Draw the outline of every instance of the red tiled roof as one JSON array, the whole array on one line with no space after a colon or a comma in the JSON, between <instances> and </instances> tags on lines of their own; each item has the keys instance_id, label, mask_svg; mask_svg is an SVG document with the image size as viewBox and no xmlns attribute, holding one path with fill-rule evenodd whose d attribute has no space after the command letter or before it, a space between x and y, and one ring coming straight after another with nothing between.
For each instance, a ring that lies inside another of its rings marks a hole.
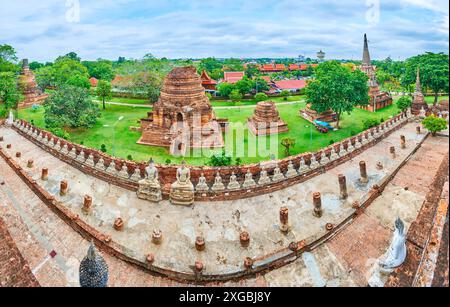
<instances>
[{"instance_id":1,"label":"red tiled roof","mask_svg":"<svg viewBox=\"0 0 450 307\"><path fill-rule=\"evenodd\" d=\"M275 67L276 70L286 70L286 66L283 64L276 64Z\"/></svg>"},{"instance_id":2,"label":"red tiled roof","mask_svg":"<svg viewBox=\"0 0 450 307\"><path fill-rule=\"evenodd\" d=\"M289 70L293 71L294 70L299 70L300 68L300 66L296 64L290 64L289 66Z\"/></svg>"},{"instance_id":3,"label":"red tiled roof","mask_svg":"<svg viewBox=\"0 0 450 307\"><path fill-rule=\"evenodd\" d=\"M245 75L245 72L224 72L224 80L222 81L233 84L238 82L238 81L242 80Z\"/></svg>"},{"instance_id":4,"label":"red tiled roof","mask_svg":"<svg viewBox=\"0 0 450 307\"><path fill-rule=\"evenodd\" d=\"M282 90L298 89L302 89L306 87L307 83L306 84L306 80L282 80L280 81L275 81L275 83L276 87Z\"/></svg>"},{"instance_id":5,"label":"red tiled roof","mask_svg":"<svg viewBox=\"0 0 450 307\"><path fill-rule=\"evenodd\" d=\"M202 85L217 85L218 83L218 82L211 78L205 70L203 70L201 77L202 81Z\"/></svg>"},{"instance_id":6,"label":"red tiled roof","mask_svg":"<svg viewBox=\"0 0 450 307\"><path fill-rule=\"evenodd\" d=\"M268 83L272 82L271 81L271 77L269 76L262 76L260 77Z\"/></svg>"},{"instance_id":7,"label":"red tiled roof","mask_svg":"<svg viewBox=\"0 0 450 307\"><path fill-rule=\"evenodd\" d=\"M304 64L303 64L301 65L300 66L300 70L305 71L308 69L308 65Z\"/></svg>"},{"instance_id":8,"label":"red tiled roof","mask_svg":"<svg viewBox=\"0 0 450 307\"><path fill-rule=\"evenodd\" d=\"M95 78L93 77L89 79L90 83L92 87L96 87L98 84L98 80Z\"/></svg>"}]
</instances>

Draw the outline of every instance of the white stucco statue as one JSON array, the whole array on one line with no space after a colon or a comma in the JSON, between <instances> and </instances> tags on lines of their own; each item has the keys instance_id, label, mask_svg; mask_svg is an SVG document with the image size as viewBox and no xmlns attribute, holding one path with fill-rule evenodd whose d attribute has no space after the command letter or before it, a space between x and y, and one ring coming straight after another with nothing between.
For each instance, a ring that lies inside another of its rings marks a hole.
<instances>
[{"instance_id":1,"label":"white stucco statue","mask_svg":"<svg viewBox=\"0 0 450 307\"><path fill-rule=\"evenodd\" d=\"M6 121L6 125L8 126L12 126L14 123L14 117L12 111L10 111L9 114L8 119Z\"/></svg>"},{"instance_id":2,"label":"white stucco statue","mask_svg":"<svg viewBox=\"0 0 450 307\"><path fill-rule=\"evenodd\" d=\"M396 268L402 265L406 259L407 253L405 227L403 222L399 217L395 223L395 230L392 242L387 252L381 260L380 262L380 266L385 269L391 269Z\"/></svg>"}]
</instances>

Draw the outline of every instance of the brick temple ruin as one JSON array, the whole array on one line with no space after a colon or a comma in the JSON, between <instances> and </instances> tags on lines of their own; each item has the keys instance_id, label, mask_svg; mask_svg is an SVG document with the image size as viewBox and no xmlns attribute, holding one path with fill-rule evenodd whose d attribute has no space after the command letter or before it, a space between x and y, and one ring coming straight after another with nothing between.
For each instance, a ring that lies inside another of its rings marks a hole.
<instances>
[{"instance_id":1,"label":"brick temple ruin","mask_svg":"<svg viewBox=\"0 0 450 307\"><path fill-rule=\"evenodd\" d=\"M248 126L250 131L256 136L276 134L284 133L289 131L287 124L282 120L274 102L268 101L263 102L258 103L253 116L248 120Z\"/></svg>"},{"instance_id":2,"label":"brick temple ruin","mask_svg":"<svg viewBox=\"0 0 450 307\"><path fill-rule=\"evenodd\" d=\"M43 104L48 95L43 93L39 88L36 82L34 74L29 67L28 59L24 59L23 61L21 75L20 73L19 81L23 97L24 95L24 100L18 103L19 108L22 109L30 107L34 105L39 105Z\"/></svg>"},{"instance_id":3,"label":"brick temple ruin","mask_svg":"<svg viewBox=\"0 0 450 307\"><path fill-rule=\"evenodd\" d=\"M369 49L367 36L365 33L364 40L364 47L362 65L358 69L365 73L369 78L369 83L368 81L369 89L370 103L365 107L360 108L367 110L371 112L376 112L376 111L391 105L393 104L393 98L386 92L382 92L376 79L376 67L372 64Z\"/></svg>"},{"instance_id":4,"label":"brick temple ruin","mask_svg":"<svg viewBox=\"0 0 450 307\"><path fill-rule=\"evenodd\" d=\"M155 104L152 112L148 112L148 118L141 119L142 136L137 144L170 148L171 154L182 155L187 152L190 148L222 148L224 145L222 130L203 87L201 78L194 67L179 67L173 69L165 79L160 98Z\"/></svg>"}]
</instances>

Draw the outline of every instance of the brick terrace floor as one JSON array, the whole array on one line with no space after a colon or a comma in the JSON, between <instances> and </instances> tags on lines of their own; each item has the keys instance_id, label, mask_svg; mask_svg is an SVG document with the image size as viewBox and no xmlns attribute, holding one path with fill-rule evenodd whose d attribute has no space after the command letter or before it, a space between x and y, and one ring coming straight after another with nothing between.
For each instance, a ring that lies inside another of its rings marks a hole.
<instances>
[{"instance_id":1,"label":"brick terrace floor","mask_svg":"<svg viewBox=\"0 0 450 307\"><path fill-rule=\"evenodd\" d=\"M319 247L311 253L306 253L297 261L285 267L256 278L236 283L220 284L225 286L365 286L370 275L370 271L376 259L382 255L388 246L392 231L393 220L399 215L408 224L414 219L423 201L427 185L434 175L440 158L445 154L448 146L448 139L428 139L387 188L384 194L359 218L355 222L329 242ZM88 247L88 243L52 213L20 180L1 158L0 160L1 175L7 184L0 187L0 212L23 257L28 261L36 277L43 286L78 286L78 266ZM104 256L110 268L110 286L178 286L179 284L166 279L152 276L128 264L109 256ZM54 259L48 256L53 250L58 253ZM411 187L408 191L404 190L406 184ZM30 151L34 150L29 142Z\"/></svg>"}]
</instances>

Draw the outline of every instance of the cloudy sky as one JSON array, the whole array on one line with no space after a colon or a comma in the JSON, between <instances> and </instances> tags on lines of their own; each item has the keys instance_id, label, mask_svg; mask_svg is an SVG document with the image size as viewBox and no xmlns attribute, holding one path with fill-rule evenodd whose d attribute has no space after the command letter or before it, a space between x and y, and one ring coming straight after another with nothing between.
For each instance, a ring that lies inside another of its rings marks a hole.
<instances>
[{"instance_id":1,"label":"cloudy sky","mask_svg":"<svg viewBox=\"0 0 450 307\"><path fill-rule=\"evenodd\" d=\"M300 54L313 57L320 48L327 52L327 58L360 58L362 53L362 39L364 32L368 34L373 58L383 59L390 55L393 59L405 58L426 51L447 52L449 45L449 8L447 0L211 0L29 0L25 1L9 0L0 0L0 44L8 43L17 49L19 57L42 61L52 60L60 55L75 51L84 59L95 59L99 58L116 59L120 56L139 58L150 52L158 57L180 58L219 57L295 57Z\"/></svg>"}]
</instances>

